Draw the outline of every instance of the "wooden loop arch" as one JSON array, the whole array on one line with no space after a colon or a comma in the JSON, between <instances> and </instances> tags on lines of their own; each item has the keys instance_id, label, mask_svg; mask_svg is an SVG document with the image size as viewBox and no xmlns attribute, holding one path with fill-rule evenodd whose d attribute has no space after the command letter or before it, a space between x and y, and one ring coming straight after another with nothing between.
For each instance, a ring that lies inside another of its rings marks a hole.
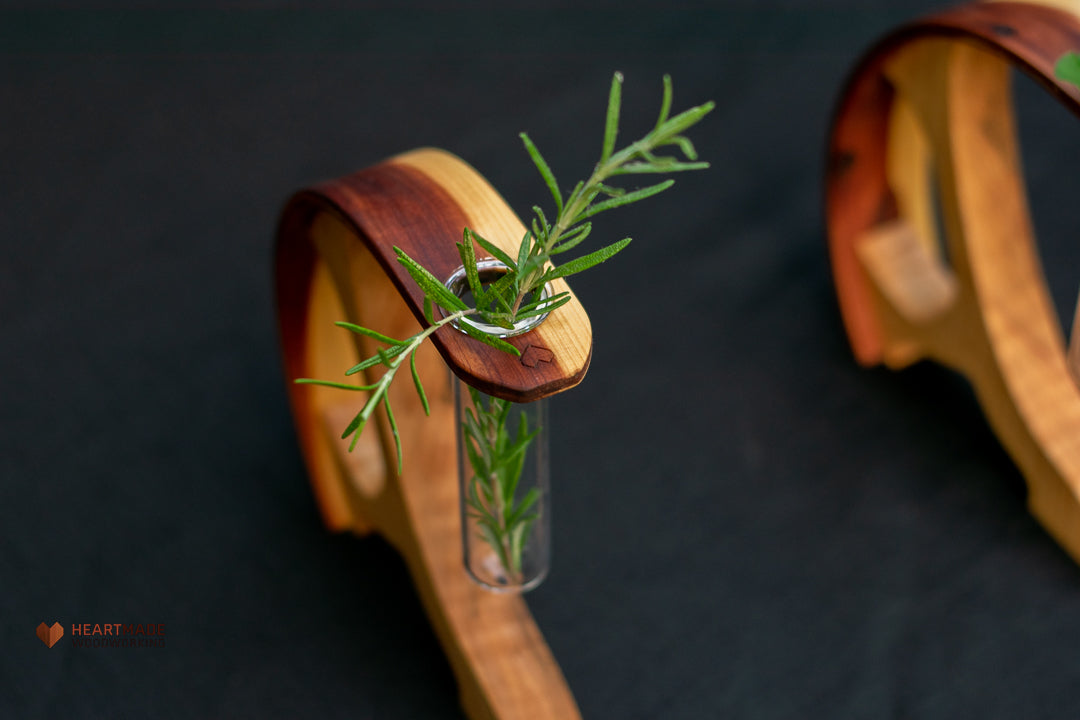
<instances>
[{"instance_id":1,"label":"wooden loop arch","mask_svg":"<svg viewBox=\"0 0 1080 720\"><path fill-rule=\"evenodd\" d=\"M1080 391L1070 369L1061 327L1046 287L1028 211L1010 93L1011 68L1026 72L1073 113L1080 116L1080 91L1054 78L1054 62L1067 50L1080 50L1080 20L1074 10L1030 3L988 2L963 6L904 26L880 41L857 66L840 100L829 139L826 209L832 269L847 333L859 363L899 368L926 357L957 369L970 380L991 425L1027 479L1030 510L1069 553L1080 562ZM944 238L937 237L936 189Z\"/></svg>"},{"instance_id":2,"label":"wooden loop arch","mask_svg":"<svg viewBox=\"0 0 1080 720\"><path fill-rule=\"evenodd\" d=\"M431 417L426 417L410 381L396 382L389 392L402 439L404 473L398 474L394 443L384 416L377 412L352 454L339 434L364 402L363 394L291 382L296 377L341 378L343 371L374 352L362 338L333 325L343 319L401 339L418 331L423 320L423 295L396 259L392 248L399 246L441 278L448 277L461 263L455 246L466 226L513 254L526 229L505 202L475 170L456 157L439 150L421 149L298 193L287 204L279 224L275 268L278 317L291 407L302 451L324 521L330 529L381 534L402 554L458 682L462 706L471 720L572 720L581 716L560 669L520 596L487 593L467 579L462 559L452 387L448 370L487 393L525 403L571 387L582 380L591 359L592 341L588 317L575 297L532 332L510 339L523 353L520 358L495 350L445 326L416 355L431 406ZM556 281L556 292L569 289L563 281Z\"/></svg>"}]
</instances>

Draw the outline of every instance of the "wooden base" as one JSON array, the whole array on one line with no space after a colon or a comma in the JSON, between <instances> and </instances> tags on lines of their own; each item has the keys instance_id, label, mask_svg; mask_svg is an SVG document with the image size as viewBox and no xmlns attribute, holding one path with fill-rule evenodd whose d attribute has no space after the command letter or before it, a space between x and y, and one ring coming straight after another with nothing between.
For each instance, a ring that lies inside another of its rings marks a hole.
<instances>
[{"instance_id":1,"label":"wooden base","mask_svg":"<svg viewBox=\"0 0 1080 720\"><path fill-rule=\"evenodd\" d=\"M1080 115L1080 91L1053 79L1053 63L1065 50L1080 49L1080 20L1072 13L1028 3L998 2L971 4L910 25L885 38L860 64L841 99L831 136L827 199L830 250L838 294L852 348L860 362L899 368L926 357L950 365L970 379L993 428L1027 478L1030 509L1064 548L1080 562L1080 391L1068 367L1061 327L1046 288L1028 212L1010 97L1010 68L1025 70L1073 112Z\"/></svg>"},{"instance_id":2,"label":"wooden base","mask_svg":"<svg viewBox=\"0 0 1080 720\"><path fill-rule=\"evenodd\" d=\"M442 278L460 264L454 245L466 225L508 250L514 249L526 230L494 190L468 165L441 150L418 150L356 174L295 195L286 208L280 223L276 262L278 307L288 386L298 435L324 521L330 529L381 533L404 557L428 614L456 675L463 708L471 719L572 720L580 716L565 679L521 597L488 593L468 580L462 559L451 370L487 392L519 401L541 397L577 384L587 371L592 345L588 318L576 299L551 315L539 329L512 340L522 349L530 345L550 350L551 362L528 364L470 339L448 326L417 352L417 363L431 403L431 416L426 418L410 381L395 383L389 391L402 438L404 473L397 475L394 443L384 416L378 412L351 454L339 434L364 402L364 394L290 382L297 377L340 378L345 369L373 353L363 338L333 326L336 320L347 320L399 338L415 333L423 322L422 297L394 258L392 247L399 246Z\"/></svg>"}]
</instances>

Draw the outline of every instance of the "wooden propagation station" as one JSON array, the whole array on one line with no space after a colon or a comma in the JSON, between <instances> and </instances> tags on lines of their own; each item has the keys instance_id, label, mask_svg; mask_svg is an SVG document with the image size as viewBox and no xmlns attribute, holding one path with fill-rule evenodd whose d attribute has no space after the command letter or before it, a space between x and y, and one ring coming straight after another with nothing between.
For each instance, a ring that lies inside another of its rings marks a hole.
<instances>
[{"instance_id":1,"label":"wooden propagation station","mask_svg":"<svg viewBox=\"0 0 1080 720\"><path fill-rule=\"evenodd\" d=\"M1080 115L1080 91L1054 78L1054 63L1065 51L1080 50L1080 20L1077 3L1058 2L1055 7L1031 3L987 2L964 6L903 26L879 42L855 69L838 106L829 142L826 209L832 269L847 333L859 363L900 368L926 357L956 369L970 380L992 427L1027 479L1029 509L1075 560L1080 559L1080 325L1074 322L1071 351L1067 352L1062 329L1047 289L1028 212L1010 90L1011 69L1026 73L1074 114ZM934 194L937 190L943 237L938 237Z\"/></svg>"},{"instance_id":2,"label":"wooden propagation station","mask_svg":"<svg viewBox=\"0 0 1080 720\"><path fill-rule=\"evenodd\" d=\"M364 393L291 383L295 377L334 378L375 351L363 338L333 325L342 319L400 339L412 335L424 324L423 294L397 260L392 247L399 246L438 277L447 278L461 263L455 244L466 226L513 254L526 229L505 202L475 170L456 157L437 149L422 149L400 155L366 170L299 192L288 203L280 221L276 252L276 290L286 378L299 441L324 522L330 530L381 534L401 553L456 677L462 705L470 720L573 720L581 716L560 669L520 595L487 593L467 578L462 559L452 383L449 370L487 394L523 403L571 388L583 379L592 355L592 336L588 317L576 298L549 316L537 329L507 340L523 351L520 359L476 341L447 326L417 351L417 363L432 409L428 418L410 382L393 383L389 392L402 439L403 472L399 475L393 438L382 411L376 412L352 453L340 433L364 403ZM568 289L564 280L556 280L554 291Z\"/></svg>"}]
</instances>

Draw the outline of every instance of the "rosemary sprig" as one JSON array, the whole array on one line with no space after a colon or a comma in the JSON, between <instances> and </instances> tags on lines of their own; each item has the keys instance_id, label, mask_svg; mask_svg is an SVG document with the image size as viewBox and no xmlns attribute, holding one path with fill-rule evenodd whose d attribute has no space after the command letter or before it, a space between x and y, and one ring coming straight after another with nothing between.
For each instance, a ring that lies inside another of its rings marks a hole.
<instances>
[{"instance_id":1,"label":"rosemary sprig","mask_svg":"<svg viewBox=\"0 0 1080 720\"><path fill-rule=\"evenodd\" d=\"M380 403L384 406L396 445L399 473L402 468L402 451L399 433L390 402L388 390L405 359L409 358L412 378L417 392L426 414L430 415L430 406L415 363L415 351L431 335L443 326L471 314L475 310L465 309L454 312L406 340L397 340L360 326L342 321L334 323L352 332L372 338L388 345L387 349L379 348L375 354L346 371L345 375L350 376L377 365L384 365L387 369L374 384L358 385L311 378L297 378L294 383L317 385L352 391L365 391L369 394L364 406L343 431L341 438L345 439L352 435L349 451L354 449L366 424Z\"/></svg>"},{"instance_id":2,"label":"rosemary sprig","mask_svg":"<svg viewBox=\"0 0 1080 720\"><path fill-rule=\"evenodd\" d=\"M525 542L532 525L539 517L540 488L531 488L518 500L516 496L529 448L541 428L529 429L526 414L522 411L515 436L511 436L507 426L513 402L486 396L469 386L473 406L464 410L463 425L463 444L473 473L466 483L465 502L469 508L468 515L475 520L482 540L496 553L508 584L520 583Z\"/></svg>"},{"instance_id":3,"label":"rosemary sprig","mask_svg":"<svg viewBox=\"0 0 1080 720\"><path fill-rule=\"evenodd\" d=\"M521 353L510 344L479 329L467 319L474 316L490 325L511 329L517 321L556 310L571 299L567 291L545 298L540 291L549 281L574 275L606 261L628 246L630 237L556 266L552 257L576 248L591 234L593 215L648 198L672 187L672 179L631 190L606 184L612 178L624 175L671 173L708 168L708 163L698 161L693 143L682 134L714 109L712 101L670 117L673 90L670 76L664 76L661 107L655 126L647 135L616 152L623 76L615 72L610 89L600 157L588 179L577 183L565 199L549 165L526 133L521 134L523 145L555 200L556 212L552 224L539 206L533 206L534 217L513 256L466 227L457 246L474 301L471 308L412 257L395 247L398 259L425 294L424 313L428 326L408 339L398 340L346 322L337 325L387 345L346 372L349 376L381 364L387 368L378 381L367 386L305 378L295 382L370 392L366 402L342 434L343 439L355 433L349 449L353 449L361 432L380 402L385 408L396 444L399 473L402 465L401 446L387 391L405 359L409 357L413 381L427 411L427 399L415 367L415 350L434 333L451 322L473 338L516 356ZM484 283L478 270L478 247L505 265L505 273L495 281ZM667 147L676 147L686 159L656 154ZM436 320L434 306L442 308L445 316Z\"/></svg>"},{"instance_id":4,"label":"rosemary sprig","mask_svg":"<svg viewBox=\"0 0 1080 720\"><path fill-rule=\"evenodd\" d=\"M663 192L675 184L672 179L631 191L605 184L608 178L620 175L670 173L708 168L710 164L698 161L694 145L683 133L715 108L712 101L669 117L673 94L671 78L666 74L663 79L663 96L659 116L652 131L619 152L614 152L619 122L623 76L616 71L610 89L601 155L589 179L577 184L564 201L554 174L526 132L520 134L527 151L556 202L557 216L554 224L549 224L542 209L536 205L530 232L523 238L516 270L518 278L514 284L517 291L511 315L515 314L525 297L552 280L581 272L609 259L628 245L632 239L626 238L558 267L551 263L552 256L576 247L591 231L591 223L587 219L601 212L630 204ZM670 156L657 156L656 150L676 145L689 163Z\"/></svg>"}]
</instances>

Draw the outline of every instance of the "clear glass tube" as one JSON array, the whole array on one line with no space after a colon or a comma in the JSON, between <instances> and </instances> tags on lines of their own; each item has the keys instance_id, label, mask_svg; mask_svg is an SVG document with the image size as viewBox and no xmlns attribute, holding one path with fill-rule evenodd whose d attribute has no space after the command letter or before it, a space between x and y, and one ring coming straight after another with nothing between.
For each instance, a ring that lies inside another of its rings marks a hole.
<instances>
[{"instance_id":1,"label":"clear glass tube","mask_svg":"<svg viewBox=\"0 0 1080 720\"><path fill-rule=\"evenodd\" d=\"M465 568L471 578L485 588L500 592L525 592L538 586L548 572L550 559L550 512L547 399L520 404L489 396L455 378L455 397L461 520Z\"/></svg>"}]
</instances>

